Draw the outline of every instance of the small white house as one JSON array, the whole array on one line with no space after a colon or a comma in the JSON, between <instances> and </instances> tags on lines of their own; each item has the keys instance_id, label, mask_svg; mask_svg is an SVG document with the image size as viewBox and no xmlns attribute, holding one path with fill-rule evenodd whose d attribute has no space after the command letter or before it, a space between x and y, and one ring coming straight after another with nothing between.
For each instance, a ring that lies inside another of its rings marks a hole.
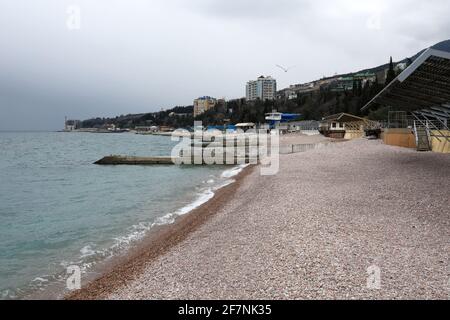
<instances>
[{"instance_id":1,"label":"small white house","mask_svg":"<svg viewBox=\"0 0 450 320\"><path fill-rule=\"evenodd\" d=\"M256 125L253 123L239 123L235 125L236 129L240 129L241 130L246 131L250 129L255 129Z\"/></svg>"},{"instance_id":2,"label":"small white house","mask_svg":"<svg viewBox=\"0 0 450 320\"><path fill-rule=\"evenodd\" d=\"M319 132L328 137L336 138L340 138L349 137L349 133L353 137L359 137L363 135L364 131L364 127L368 120L357 116L345 113L340 113L323 118L319 125Z\"/></svg>"}]
</instances>

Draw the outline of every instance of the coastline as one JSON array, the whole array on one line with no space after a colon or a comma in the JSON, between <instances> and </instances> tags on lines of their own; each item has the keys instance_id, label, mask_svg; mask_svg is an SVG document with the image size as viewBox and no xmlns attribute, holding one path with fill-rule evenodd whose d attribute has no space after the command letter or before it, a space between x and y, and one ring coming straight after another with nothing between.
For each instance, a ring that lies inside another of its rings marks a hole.
<instances>
[{"instance_id":1,"label":"coastline","mask_svg":"<svg viewBox=\"0 0 450 320\"><path fill-rule=\"evenodd\" d=\"M118 256L98 267L100 276L94 277L83 284L81 289L76 291L65 294L62 298L66 300L93 300L104 299L110 294L121 287L141 273L147 265L187 238L193 232L201 226L208 220L226 203L231 200L246 176L252 173L256 166L252 165L243 168L236 176L232 177L234 182L223 187L215 191L213 197L205 203L186 214L177 217L174 223L165 225L156 226L150 231L148 235L132 248L128 249L126 253Z\"/></svg>"},{"instance_id":2,"label":"coastline","mask_svg":"<svg viewBox=\"0 0 450 320\"><path fill-rule=\"evenodd\" d=\"M450 174L447 169L450 159L445 155L433 153L418 153L408 149L384 145L381 141L358 139L300 153L280 155L280 172L272 176L261 176L254 166L242 171L236 182L218 191L213 199L150 237L128 259L79 291L67 296L66 299L159 300L190 300L194 299L249 300L290 299L298 300L321 299L448 299L448 259L448 197L428 191L437 189L445 191ZM381 286L375 289L369 286L367 270L380 269ZM423 181L424 174L431 178Z\"/></svg>"}]
</instances>

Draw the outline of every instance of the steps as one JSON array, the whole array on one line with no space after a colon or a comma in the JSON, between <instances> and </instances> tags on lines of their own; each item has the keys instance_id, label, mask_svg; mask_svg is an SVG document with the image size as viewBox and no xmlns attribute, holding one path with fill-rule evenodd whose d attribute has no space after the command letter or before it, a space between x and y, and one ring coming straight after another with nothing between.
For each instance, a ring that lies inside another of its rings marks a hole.
<instances>
[{"instance_id":1,"label":"steps","mask_svg":"<svg viewBox=\"0 0 450 320\"><path fill-rule=\"evenodd\" d=\"M415 125L415 131L414 129L415 134L417 147L417 151L431 151L430 141L429 137L428 130L427 128L423 126L419 126Z\"/></svg>"}]
</instances>

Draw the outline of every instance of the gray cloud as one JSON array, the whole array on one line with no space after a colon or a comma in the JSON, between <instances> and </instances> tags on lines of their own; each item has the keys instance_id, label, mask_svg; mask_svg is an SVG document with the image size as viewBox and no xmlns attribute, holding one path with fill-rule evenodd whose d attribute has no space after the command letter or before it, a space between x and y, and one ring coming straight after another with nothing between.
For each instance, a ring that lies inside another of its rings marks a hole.
<instances>
[{"instance_id":1,"label":"gray cloud","mask_svg":"<svg viewBox=\"0 0 450 320\"><path fill-rule=\"evenodd\" d=\"M216 0L192 0L187 5L185 1L179 3L184 3L185 6L195 11L227 19L267 19L271 20L276 19L280 19L284 20L292 17L300 13L304 13L310 9L311 1L309 0L279 0L275 1L271 0L250 0L238 1Z\"/></svg>"},{"instance_id":2,"label":"gray cloud","mask_svg":"<svg viewBox=\"0 0 450 320\"><path fill-rule=\"evenodd\" d=\"M76 118L153 111L173 106L190 104L195 97L205 95L230 98L243 96L245 82L261 74L271 75L277 78L280 87L316 79L324 75L352 71L385 63L391 54L396 59L401 59L437 42L450 37L450 10L446 0L423 1L413 0L333 0L250 0L244 1L208 0L69 0L3 0L0 16L0 129L59 129L65 115ZM77 4L81 10L81 29L71 31L66 28L68 5ZM287 74L275 68L275 63L298 66Z\"/></svg>"}]
</instances>

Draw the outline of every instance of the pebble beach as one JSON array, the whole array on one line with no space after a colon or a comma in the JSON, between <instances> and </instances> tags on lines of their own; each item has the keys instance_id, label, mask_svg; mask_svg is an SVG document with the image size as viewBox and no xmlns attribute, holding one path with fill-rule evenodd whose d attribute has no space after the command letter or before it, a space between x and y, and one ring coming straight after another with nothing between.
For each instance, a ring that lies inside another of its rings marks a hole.
<instances>
[{"instance_id":1,"label":"pebble beach","mask_svg":"<svg viewBox=\"0 0 450 320\"><path fill-rule=\"evenodd\" d=\"M359 139L346 142L329 144L325 147L301 153L280 155L280 172L272 176L261 176L259 166L249 167L237 178L237 182L221 191L209 202L184 218L185 227L172 232L171 238L151 254L139 254L127 262L127 267L116 269L69 297L73 299L448 299L450 292L449 254L450 250L450 158L447 154L419 153L414 150L384 145L380 140ZM378 270L379 283L376 287L370 286L373 269Z\"/></svg>"}]
</instances>

